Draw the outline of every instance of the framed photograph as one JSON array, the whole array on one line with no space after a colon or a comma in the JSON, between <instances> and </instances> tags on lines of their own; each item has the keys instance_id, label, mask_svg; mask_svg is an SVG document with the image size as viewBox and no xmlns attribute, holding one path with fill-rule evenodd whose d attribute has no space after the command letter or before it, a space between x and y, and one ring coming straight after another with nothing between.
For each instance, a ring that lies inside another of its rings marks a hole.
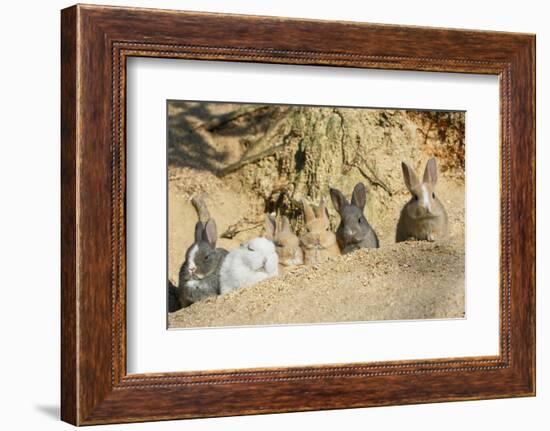
<instances>
[{"instance_id":1,"label":"framed photograph","mask_svg":"<svg viewBox=\"0 0 550 431\"><path fill-rule=\"evenodd\" d=\"M62 420L82 425L528 396L535 395L535 35L80 5L62 10L62 185Z\"/></svg>"}]
</instances>

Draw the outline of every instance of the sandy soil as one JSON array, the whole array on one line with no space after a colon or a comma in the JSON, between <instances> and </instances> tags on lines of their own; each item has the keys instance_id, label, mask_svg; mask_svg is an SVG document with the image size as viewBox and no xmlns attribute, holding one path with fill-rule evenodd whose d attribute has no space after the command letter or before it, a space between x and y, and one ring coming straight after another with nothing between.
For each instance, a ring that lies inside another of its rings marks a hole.
<instances>
[{"instance_id":1,"label":"sandy soil","mask_svg":"<svg viewBox=\"0 0 550 431\"><path fill-rule=\"evenodd\" d=\"M372 223L381 240L381 248L377 250L361 250L352 254L340 257L320 266L298 267L276 278L221 296L207 299L169 315L169 327L197 327L271 324L441 318L456 318L464 316L464 264L464 185L462 179L442 174L438 184L438 193L449 213L450 235L448 239L439 243L413 242L394 244L395 227L401 207L410 197L404 187L396 192L387 207L383 217ZM188 199L195 193L205 193L207 204L218 225L220 234L230 225L244 216L261 213L258 203L241 193L238 184L221 180L209 173L188 168L169 168L169 277L174 283L186 249L192 241L192 233L197 216ZM260 227L231 240L221 239L218 245L230 249L248 238L262 233Z\"/></svg>"},{"instance_id":2,"label":"sandy soil","mask_svg":"<svg viewBox=\"0 0 550 431\"><path fill-rule=\"evenodd\" d=\"M279 324L414 319L463 317L464 301L463 255L451 243L433 244L416 242L395 244L376 251L370 250L361 250L333 260L325 265L296 268L279 277L214 298L210 298L174 313L169 316L170 327L234 326L256 324Z\"/></svg>"}]
</instances>

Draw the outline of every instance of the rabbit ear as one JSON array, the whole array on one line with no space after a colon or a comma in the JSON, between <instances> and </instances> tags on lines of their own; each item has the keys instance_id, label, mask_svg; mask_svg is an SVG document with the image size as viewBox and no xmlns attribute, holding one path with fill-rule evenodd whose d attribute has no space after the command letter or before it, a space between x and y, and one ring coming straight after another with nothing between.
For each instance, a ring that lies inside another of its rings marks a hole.
<instances>
[{"instance_id":1,"label":"rabbit ear","mask_svg":"<svg viewBox=\"0 0 550 431\"><path fill-rule=\"evenodd\" d=\"M198 221L195 226L195 235L194 233L195 238L195 242L199 242L202 240L203 236L203 231L204 227L202 222L200 221Z\"/></svg>"},{"instance_id":2,"label":"rabbit ear","mask_svg":"<svg viewBox=\"0 0 550 431\"><path fill-rule=\"evenodd\" d=\"M437 181L437 168L436 159L434 158L430 158L432 159L429 159L426 165L424 173L423 182L428 183L432 183L430 184L435 185Z\"/></svg>"},{"instance_id":3,"label":"rabbit ear","mask_svg":"<svg viewBox=\"0 0 550 431\"><path fill-rule=\"evenodd\" d=\"M315 215L313 211L307 202L306 202L304 198L302 201L304 214L305 222L306 224L314 220L315 219Z\"/></svg>"},{"instance_id":4,"label":"rabbit ear","mask_svg":"<svg viewBox=\"0 0 550 431\"><path fill-rule=\"evenodd\" d=\"M266 214L265 219L264 227L265 227L266 234L266 238L271 239L274 237L276 228L276 221L274 217L270 214Z\"/></svg>"},{"instance_id":5,"label":"rabbit ear","mask_svg":"<svg viewBox=\"0 0 550 431\"><path fill-rule=\"evenodd\" d=\"M217 240L217 228L214 219L209 219L206 224L203 233L203 240L207 242L214 248Z\"/></svg>"},{"instance_id":6,"label":"rabbit ear","mask_svg":"<svg viewBox=\"0 0 550 431\"><path fill-rule=\"evenodd\" d=\"M320 203L315 212L316 216L316 218L320 218L324 216L327 211L326 206L324 199L325 198L321 198Z\"/></svg>"},{"instance_id":7,"label":"rabbit ear","mask_svg":"<svg viewBox=\"0 0 550 431\"><path fill-rule=\"evenodd\" d=\"M363 183L357 183L353 191L351 200L351 204L363 210L366 204L366 191L365 187Z\"/></svg>"},{"instance_id":8,"label":"rabbit ear","mask_svg":"<svg viewBox=\"0 0 550 431\"><path fill-rule=\"evenodd\" d=\"M291 233L291 228L289 220L287 216L283 216L281 220L281 231L284 232Z\"/></svg>"},{"instance_id":9,"label":"rabbit ear","mask_svg":"<svg viewBox=\"0 0 550 431\"><path fill-rule=\"evenodd\" d=\"M333 205L338 213L341 213L342 209L349 204L346 198L345 197L338 189L330 188L330 192L331 198Z\"/></svg>"},{"instance_id":10,"label":"rabbit ear","mask_svg":"<svg viewBox=\"0 0 550 431\"><path fill-rule=\"evenodd\" d=\"M417 177L415 173L412 169L407 163L403 162L402 163L402 169L403 173L404 181L408 189L412 192L412 188L413 189L418 186L419 182Z\"/></svg>"},{"instance_id":11,"label":"rabbit ear","mask_svg":"<svg viewBox=\"0 0 550 431\"><path fill-rule=\"evenodd\" d=\"M325 205L323 208L323 212L322 216L326 225L330 226L330 221L328 209Z\"/></svg>"}]
</instances>

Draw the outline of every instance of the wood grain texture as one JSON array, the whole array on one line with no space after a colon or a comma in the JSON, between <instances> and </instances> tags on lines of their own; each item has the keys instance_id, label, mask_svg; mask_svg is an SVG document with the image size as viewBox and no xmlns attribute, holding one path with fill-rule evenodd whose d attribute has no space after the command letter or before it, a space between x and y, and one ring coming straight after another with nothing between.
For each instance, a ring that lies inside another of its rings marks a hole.
<instances>
[{"instance_id":1,"label":"wood grain texture","mask_svg":"<svg viewBox=\"0 0 550 431\"><path fill-rule=\"evenodd\" d=\"M535 39L533 35L258 17L92 6L76 6L62 11L62 419L75 425L355 407L533 395L535 390L535 179L534 104ZM501 345L499 357L444 358L431 360L280 368L126 375L125 339L125 185L126 59L133 56L294 64L495 74L500 76L501 132Z\"/></svg>"},{"instance_id":2,"label":"wood grain texture","mask_svg":"<svg viewBox=\"0 0 550 431\"><path fill-rule=\"evenodd\" d=\"M61 312L62 316L61 335L61 417L65 420L72 423L77 422L78 397L77 392L77 376L78 372L77 353L77 326L76 267L76 215L77 211L76 198L76 154L77 150L76 137L77 73L76 69L77 59L76 37L77 31L76 8L68 9L62 16L61 29L61 209L61 253L62 257L61 276L62 289L61 294Z\"/></svg>"}]
</instances>

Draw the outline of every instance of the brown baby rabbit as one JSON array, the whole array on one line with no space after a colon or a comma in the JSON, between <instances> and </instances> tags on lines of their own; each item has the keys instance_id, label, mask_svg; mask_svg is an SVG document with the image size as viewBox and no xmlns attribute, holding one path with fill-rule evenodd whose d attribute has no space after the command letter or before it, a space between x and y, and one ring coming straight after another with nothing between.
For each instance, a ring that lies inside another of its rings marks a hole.
<instances>
[{"instance_id":1,"label":"brown baby rabbit","mask_svg":"<svg viewBox=\"0 0 550 431\"><path fill-rule=\"evenodd\" d=\"M300 242L297 236L292 231L289 220L286 216L276 218L270 214L266 214L265 221L265 237L274 243L279 260L279 265L282 267L289 267L304 264L303 250L300 247Z\"/></svg>"},{"instance_id":2,"label":"brown baby rabbit","mask_svg":"<svg viewBox=\"0 0 550 431\"><path fill-rule=\"evenodd\" d=\"M330 224L327 210L323 199L322 198L319 207L314 211L305 200L302 201L305 221L305 231L300 238L300 242L304 253L304 260L306 264L314 264L323 262L332 257L340 255L340 251L336 240L336 236L330 229Z\"/></svg>"},{"instance_id":3,"label":"brown baby rabbit","mask_svg":"<svg viewBox=\"0 0 550 431\"><path fill-rule=\"evenodd\" d=\"M396 243L410 239L434 241L443 238L447 235L448 227L448 218L444 207L440 200L436 197L435 191L435 187L437 180L437 168L435 158L431 158L426 165L422 182L420 182L411 167L402 161L402 166L404 181L412 196L402 209L397 226L396 237Z\"/></svg>"}]
</instances>

